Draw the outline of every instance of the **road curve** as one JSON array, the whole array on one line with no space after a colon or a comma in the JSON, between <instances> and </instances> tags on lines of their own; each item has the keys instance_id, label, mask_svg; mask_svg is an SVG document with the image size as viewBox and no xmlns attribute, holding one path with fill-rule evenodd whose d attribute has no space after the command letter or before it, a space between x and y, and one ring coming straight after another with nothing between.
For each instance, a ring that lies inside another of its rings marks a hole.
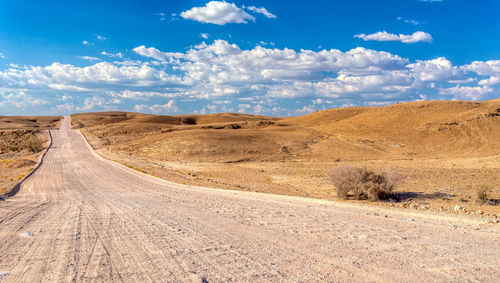
<instances>
[{"instance_id":1,"label":"road curve","mask_svg":"<svg viewBox=\"0 0 500 283\"><path fill-rule=\"evenodd\" d=\"M403 212L291 197L209 189L177 185L148 176L103 159L93 152L79 132L71 129L67 117L59 130L52 131L53 145L46 155L43 164L22 186L17 195L0 203L0 278L5 282L105 281L150 282L154 281L169 282L189 281L199 282L239 281L266 282L299 281L303 282L346 281L394 282L417 281L471 281L500 282L500 237L498 226L462 222L451 219L413 215Z\"/></svg>"}]
</instances>

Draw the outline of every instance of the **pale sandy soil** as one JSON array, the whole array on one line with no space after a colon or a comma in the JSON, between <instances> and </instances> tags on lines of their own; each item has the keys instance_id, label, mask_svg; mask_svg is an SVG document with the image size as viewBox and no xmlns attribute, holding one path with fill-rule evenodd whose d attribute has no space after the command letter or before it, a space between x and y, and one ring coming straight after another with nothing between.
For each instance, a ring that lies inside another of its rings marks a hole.
<instances>
[{"instance_id":1,"label":"pale sandy soil","mask_svg":"<svg viewBox=\"0 0 500 283\"><path fill-rule=\"evenodd\" d=\"M334 189L328 178L327 172L331 167L338 166L343 162L328 163L324 162L248 162L237 164L180 162L164 162L152 159L142 158L104 149L99 149L100 154L137 170L175 182L194 185L296 196L342 201L338 199ZM486 184L497 184L500 179L500 157L495 157L475 159L458 159L451 161L428 160L392 161L389 165L408 177L397 190L404 198L399 202L375 202L350 200L346 202L361 202L373 205L408 208L415 210L423 210L442 211L455 214L467 214L477 216L498 218L500 213L500 206L484 204L477 200L477 187ZM387 160L381 161L374 160L361 162L347 162L351 165L381 170L387 166ZM500 199L500 187L490 185L489 197L493 199ZM476 162L490 165L476 166ZM458 212L454 209L458 205L462 208ZM467 168L468 163L472 168Z\"/></svg>"},{"instance_id":2,"label":"pale sandy soil","mask_svg":"<svg viewBox=\"0 0 500 283\"><path fill-rule=\"evenodd\" d=\"M70 130L68 123L63 123L60 131L52 131L54 142L42 165L27 181L16 196L0 203L0 238L1 246L0 269L4 282L73 281L177 282L182 281L207 282L278 282L289 281L312 282L339 281L374 282L412 282L417 281L438 282L461 281L496 282L500 280L500 227L481 218L459 217L369 206L259 193L211 189L174 184L103 159L93 152L79 132Z\"/></svg>"}]
</instances>

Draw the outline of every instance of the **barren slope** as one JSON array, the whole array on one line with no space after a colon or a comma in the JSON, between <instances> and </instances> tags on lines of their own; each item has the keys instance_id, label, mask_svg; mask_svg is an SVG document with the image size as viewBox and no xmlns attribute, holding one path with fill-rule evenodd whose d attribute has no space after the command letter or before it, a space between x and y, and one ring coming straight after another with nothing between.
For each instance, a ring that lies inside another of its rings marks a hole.
<instances>
[{"instance_id":1,"label":"barren slope","mask_svg":"<svg viewBox=\"0 0 500 283\"><path fill-rule=\"evenodd\" d=\"M0 116L0 197L7 193L25 176L33 169L41 153L33 153L28 150L25 142L30 137L34 135L42 138L48 141L48 135L46 129L57 128L62 117L48 116ZM44 146L48 146L47 142Z\"/></svg>"},{"instance_id":2,"label":"barren slope","mask_svg":"<svg viewBox=\"0 0 500 283\"><path fill-rule=\"evenodd\" d=\"M202 116L162 116L119 112L93 113L73 115L74 125L80 127L90 141L102 154L129 166L176 182L223 188L330 199L337 198L327 176L328 169L345 163L378 170L389 166L407 176L406 182L398 189L405 201L386 205L500 217L500 207L478 203L476 193L479 186L487 185L490 199L500 201L500 100L483 102L433 101L405 103L383 107L356 107L326 110L294 118L275 118L227 113ZM455 211L457 205L462 208Z\"/></svg>"},{"instance_id":3,"label":"barren slope","mask_svg":"<svg viewBox=\"0 0 500 283\"><path fill-rule=\"evenodd\" d=\"M341 281L487 281L492 282L500 280L500 236L497 225L480 224L468 218L458 219L426 214L417 215L402 211L349 205L315 200L263 194L216 190L172 184L134 171L97 157L79 133L69 129L69 123L63 123L60 131L53 131L54 145L48 152L42 166L23 186L17 196L0 203L1 244L0 271L5 282L64 281L169 281L174 282L191 280L199 282L241 281L262 282L305 281L310 282Z\"/></svg>"}]
</instances>

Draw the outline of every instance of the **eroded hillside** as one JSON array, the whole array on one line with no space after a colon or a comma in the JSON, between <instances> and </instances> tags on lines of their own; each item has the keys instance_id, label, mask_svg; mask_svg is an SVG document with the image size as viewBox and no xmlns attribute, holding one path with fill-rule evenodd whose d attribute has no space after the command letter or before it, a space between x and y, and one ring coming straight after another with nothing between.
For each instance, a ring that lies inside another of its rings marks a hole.
<instances>
[{"instance_id":1,"label":"eroded hillside","mask_svg":"<svg viewBox=\"0 0 500 283\"><path fill-rule=\"evenodd\" d=\"M478 186L487 185L492 198L500 198L500 121L500 100L482 102L432 101L406 103L382 107L359 107L325 110L294 118L281 118L228 113L205 115L162 116L121 112L112 112L77 114L72 116L73 127L80 128L90 141L102 154L142 171L176 181L211 186L332 199L336 197L326 176L329 168L345 163L375 169L390 166L406 175L407 179L400 189L407 197L403 204L390 204L424 209L451 210L458 204L468 213L478 209L494 213L499 212L497 207L484 206L477 203L475 195Z\"/></svg>"}]
</instances>

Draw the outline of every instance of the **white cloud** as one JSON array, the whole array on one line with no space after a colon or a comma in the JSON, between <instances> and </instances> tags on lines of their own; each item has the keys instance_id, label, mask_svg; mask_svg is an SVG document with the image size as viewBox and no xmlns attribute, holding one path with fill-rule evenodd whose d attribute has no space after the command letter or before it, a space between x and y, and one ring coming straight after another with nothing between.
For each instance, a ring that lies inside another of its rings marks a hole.
<instances>
[{"instance_id":1,"label":"white cloud","mask_svg":"<svg viewBox=\"0 0 500 283\"><path fill-rule=\"evenodd\" d=\"M500 84L500 60L492 60L488 61L475 61L470 64L462 66L462 70L470 72L474 72L481 76L488 76L488 78L480 80L479 83L481 85L493 85Z\"/></svg>"},{"instance_id":2,"label":"white cloud","mask_svg":"<svg viewBox=\"0 0 500 283\"><path fill-rule=\"evenodd\" d=\"M171 100L167 103L162 105L158 104L153 105L149 107L148 108L150 112L157 114L161 114L177 112L178 110L177 106L175 106L174 101L175 100Z\"/></svg>"},{"instance_id":3,"label":"white cloud","mask_svg":"<svg viewBox=\"0 0 500 283\"><path fill-rule=\"evenodd\" d=\"M62 95L69 96L71 104L60 109L70 109L71 105L78 111L112 109L118 105L141 101L136 110L141 112L172 113L178 110L173 100L192 101L194 105L203 105L201 109L191 109L203 113L218 111L237 111L267 114L282 115L311 111L313 105L322 105L326 102L335 105L380 105L385 103L414 100L423 98L438 99L448 96L454 99L466 99L473 100L491 98L498 90L496 78L500 76L500 61L478 61L462 66L456 66L443 57L430 60L411 62L406 58L387 52L368 49L360 47L345 51L335 49L318 51L271 48L259 46L247 49L223 40L215 40L209 44L203 42L183 52L164 52L153 47L140 46L133 49L136 54L144 57L134 61L98 62L86 67L79 67L68 64L54 63L47 66L12 66L0 72L0 85L31 97L35 94L54 105L64 103L56 99ZM301 102L294 107L282 102L289 99ZM163 99L169 103L158 103L158 99ZM90 97L99 97L95 100L84 100ZM100 55L111 56L105 52Z\"/></svg>"},{"instance_id":4,"label":"white cloud","mask_svg":"<svg viewBox=\"0 0 500 283\"><path fill-rule=\"evenodd\" d=\"M103 51L99 54L110 57L123 58L123 54L121 52L113 53L109 53L105 51Z\"/></svg>"},{"instance_id":5,"label":"white cloud","mask_svg":"<svg viewBox=\"0 0 500 283\"><path fill-rule=\"evenodd\" d=\"M149 57L153 58L157 60L164 61L170 58L174 58L179 57L184 55L181 53L176 53L162 52L157 49L153 47L147 48L143 45L133 49L133 51L142 56Z\"/></svg>"},{"instance_id":6,"label":"white cloud","mask_svg":"<svg viewBox=\"0 0 500 283\"><path fill-rule=\"evenodd\" d=\"M58 83L52 83L47 85L49 86L49 87L56 90L75 91L90 91L90 89L67 84L62 83L56 84Z\"/></svg>"},{"instance_id":7,"label":"white cloud","mask_svg":"<svg viewBox=\"0 0 500 283\"><path fill-rule=\"evenodd\" d=\"M68 64L54 63L45 67L35 66L31 66L20 69L10 68L0 73L0 84L7 85L11 87L25 87L40 88L47 87L51 88L50 85L57 85L61 84L87 88L92 89L99 89L111 85L119 85L120 87L133 86L153 86L179 84L181 80L176 76L170 75L161 70L152 67L145 63L137 66L133 65L132 66L124 65L120 66L106 62L100 62L93 65L85 67L78 67Z\"/></svg>"},{"instance_id":8,"label":"white cloud","mask_svg":"<svg viewBox=\"0 0 500 283\"><path fill-rule=\"evenodd\" d=\"M100 60L99 58L88 56L75 56L78 58L85 60L92 61L96 61Z\"/></svg>"},{"instance_id":9,"label":"white cloud","mask_svg":"<svg viewBox=\"0 0 500 283\"><path fill-rule=\"evenodd\" d=\"M353 37L359 38L365 41L397 41L409 44L413 43L422 42L432 42L433 40L432 36L428 33L420 31L415 32L411 35L399 34L399 35L386 32L387 31L380 31L375 33L369 34L358 34Z\"/></svg>"},{"instance_id":10,"label":"white cloud","mask_svg":"<svg viewBox=\"0 0 500 283\"><path fill-rule=\"evenodd\" d=\"M224 25L228 23L246 23L249 21L255 21L255 17L251 16L233 3L228 3L224 1L210 1L203 7L194 7L189 10L183 12L179 15L183 18L193 20L204 23L210 23L220 25Z\"/></svg>"},{"instance_id":11,"label":"white cloud","mask_svg":"<svg viewBox=\"0 0 500 283\"><path fill-rule=\"evenodd\" d=\"M290 49L271 49L258 46L250 50L241 50L238 45L229 43L223 40L216 40L210 45L203 43L189 50L185 53L172 53L162 52L154 48L146 48L142 46L134 49L138 54L160 60L169 61L180 60L179 69L185 71L187 75L194 80L207 79L220 82L227 81L257 81L277 79L300 79L321 78L324 71L340 71L348 73L360 70L364 72L374 72L386 69L392 69L403 68L407 60L387 52L370 50L360 47L344 52L335 49L318 51L304 50L297 51Z\"/></svg>"},{"instance_id":12,"label":"white cloud","mask_svg":"<svg viewBox=\"0 0 500 283\"><path fill-rule=\"evenodd\" d=\"M145 100L149 99L147 98L156 97L161 97L165 98L170 97L174 97L179 96L179 89L175 90L166 91L160 92L162 91L137 91L126 89L122 91L110 91L106 92L109 96L120 99L144 100Z\"/></svg>"},{"instance_id":13,"label":"white cloud","mask_svg":"<svg viewBox=\"0 0 500 283\"><path fill-rule=\"evenodd\" d=\"M87 45L91 44L86 40L84 40L83 39L82 44Z\"/></svg>"},{"instance_id":14,"label":"white cloud","mask_svg":"<svg viewBox=\"0 0 500 283\"><path fill-rule=\"evenodd\" d=\"M99 40L103 41L109 39L105 37L100 35L96 35L96 38Z\"/></svg>"},{"instance_id":15,"label":"white cloud","mask_svg":"<svg viewBox=\"0 0 500 283\"><path fill-rule=\"evenodd\" d=\"M446 88L440 89L439 93L443 95L452 95L454 99L461 100L479 100L485 97L485 95L493 92L494 91L491 87L487 86L477 87L461 86L457 85L457 86L450 88Z\"/></svg>"},{"instance_id":16,"label":"white cloud","mask_svg":"<svg viewBox=\"0 0 500 283\"><path fill-rule=\"evenodd\" d=\"M5 59L6 58L0 51L0 57L1 59Z\"/></svg>"},{"instance_id":17,"label":"white cloud","mask_svg":"<svg viewBox=\"0 0 500 283\"><path fill-rule=\"evenodd\" d=\"M423 22L412 19L408 19L401 17L397 17L397 20L400 21L416 26L419 25L423 24L421 23Z\"/></svg>"},{"instance_id":18,"label":"white cloud","mask_svg":"<svg viewBox=\"0 0 500 283\"><path fill-rule=\"evenodd\" d=\"M202 33L201 32L200 37L204 39L208 39L209 38L209 34L207 33Z\"/></svg>"},{"instance_id":19,"label":"white cloud","mask_svg":"<svg viewBox=\"0 0 500 283\"><path fill-rule=\"evenodd\" d=\"M459 80L464 78L463 72L457 67L452 65L450 61L443 57L440 57L432 60L422 61L418 61L412 64L408 64L407 67L411 69L415 75L419 80L424 82L431 81L444 81Z\"/></svg>"},{"instance_id":20,"label":"white cloud","mask_svg":"<svg viewBox=\"0 0 500 283\"><path fill-rule=\"evenodd\" d=\"M266 8L262 7L248 6L250 7L246 7L246 9L256 13L262 14L266 16L268 18L277 18L277 16L269 12Z\"/></svg>"}]
</instances>

